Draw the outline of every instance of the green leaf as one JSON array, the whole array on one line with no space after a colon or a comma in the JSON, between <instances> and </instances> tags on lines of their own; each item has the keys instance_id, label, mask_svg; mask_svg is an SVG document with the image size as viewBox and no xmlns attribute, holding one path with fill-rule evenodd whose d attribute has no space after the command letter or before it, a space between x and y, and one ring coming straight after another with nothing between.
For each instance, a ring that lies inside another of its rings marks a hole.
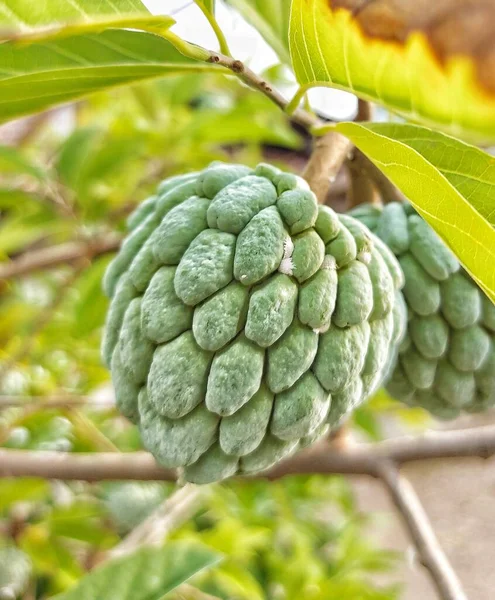
<instances>
[{"instance_id":1,"label":"green leaf","mask_svg":"<svg viewBox=\"0 0 495 600\"><path fill-rule=\"evenodd\" d=\"M127 556L107 562L87 575L74 587L67 592L56 596L56 600L98 600L109 597L113 600L126 600L132 597L133 600L160 600L164 595L173 590L199 572L218 563L221 559L221 555L203 546L192 544L176 542L161 548L142 548Z\"/></svg>"},{"instance_id":2,"label":"green leaf","mask_svg":"<svg viewBox=\"0 0 495 600\"><path fill-rule=\"evenodd\" d=\"M96 91L147 79L194 70L208 70L216 67L197 62L184 56L169 41L150 33L126 30L107 30L96 34L74 35L59 40L35 43L28 45L17 45L13 42L0 43L0 122L42 110L52 106L70 101Z\"/></svg>"},{"instance_id":3,"label":"green leaf","mask_svg":"<svg viewBox=\"0 0 495 600\"><path fill-rule=\"evenodd\" d=\"M79 500L68 506L55 506L47 519L47 524L52 535L59 537L82 541L95 546L108 548L118 543L119 539L117 535L111 531L108 525L104 523L101 507L97 503Z\"/></svg>"},{"instance_id":4,"label":"green leaf","mask_svg":"<svg viewBox=\"0 0 495 600\"><path fill-rule=\"evenodd\" d=\"M164 15L153 16L139 0L122 0L115 2L108 0L90 0L86 1L76 0L47 0L39 7L28 0L0 0L0 39L24 43L41 42L71 36L103 31L110 28L119 29L129 28L152 32L164 32L176 22L171 17Z\"/></svg>"},{"instance_id":5,"label":"green leaf","mask_svg":"<svg viewBox=\"0 0 495 600\"><path fill-rule=\"evenodd\" d=\"M325 0L293 0L289 34L292 63L296 76L302 87L302 92L313 86L328 86L352 92L364 99L374 101L414 121L474 140L495 141L495 95L492 68L482 62L483 53L474 52L486 35L486 42L493 39L492 30L487 31L495 16L495 5L484 3L485 19L480 12L475 27L462 26L465 12L444 9L440 12L434 9L437 3L432 2L431 10L427 4L419 3L348 0L336 3ZM476 26L483 30L480 38L476 37Z\"/></svg>"},{"instance_id":6,"label":"green leaf","mask_svg":"<svg viewBox=\"0 0 495 600\"><path fill-rule=\"evenodd\" d=\"M150 14L141 0L45 0L41 3L32 2L32 0L0 0L0 25L14 25L17 29L24 30L56 23L65 23L91 20L95 18L118 14Z\"/></svg>"},{"instance_id":7,"label":"green leaf","mask_svg":"<svg viewBox=\"0 0 495 600\"><path fill-rule=\"evenodd\" d=\"M5 479L0 482L0 512L4 511L17 502L26 502L39 501L43 499L49 494L50 490L47 481L36 479Z\"/></svg>"},{"instance_id":8,"label":"green leaf","mask_svg":"<svg viewBox=\"0 0 495 600\"><path fill-rule=\"evenodd\" d=\"M471 145L450 136L436 132L420 126L388 123L374 123L368 124L368 128L375 132L401 142L414 149L443 174L457 191L473 205L476 209L491 225L495 227L495 157Z\"/></svg>"},{"instance_id":9,"label":"green leaf","mask_svg":"<svg viewBox=\"0 0 495 600\"><path fill-rule=\"evenodd\" d=\"M423 128L404 125L341 123L336 126L337 130L351 139L372 161L405 195L423 217L449 246L470 274L491 299L495 302L495 230L493 226L493 197L494 159L484 153L441 134ZM484 196L483 190L490 190L490 196Z\"/></svg>"},{"instance_id":10,"label":"green leaf","mask_svg":"<svg viewBox=\"0 0 495 600\"><path fill-rule=\"evenodd\" d=\"M288 30L289 32L290 0L228 0L228 4L234 6L249 23L257 30L276 53L281 61L290 65Z\"/></svg>"},{"instance_id":11,"label":"green leaf","mask_svg":"<svg viewBox=\"0 0 495 600\"><path fill-rule=\"evenodd\" d=\"M17 175L23 174L31 176L39 180L43 180L46 179L46 172L39 166L31 161L25 154L14 147L8 146L0 146L0 170L2 174L11 173Z\"/></svg>"}]
</instances>

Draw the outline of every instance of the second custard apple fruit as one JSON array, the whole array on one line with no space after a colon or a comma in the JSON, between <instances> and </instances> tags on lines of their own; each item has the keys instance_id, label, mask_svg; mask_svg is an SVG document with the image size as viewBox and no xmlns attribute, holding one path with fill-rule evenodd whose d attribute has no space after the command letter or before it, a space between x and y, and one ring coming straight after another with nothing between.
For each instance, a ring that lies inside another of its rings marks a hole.
<instances>
[{"instance_id":1,"label":"second custard apple fruit","mask_svg":"<svg viewBox=\"0 0 495 600\"><path fill-rule=\"evenodd\" d=\"M167 490L164 484L157 482L127 482L123 483L113 483L105 485L103 501L113 521L120 532L125 533L133 529L147 517L163 502L167 495Z\"/></svg>"},{"instance_id":2,"label":"second custard apple fruit","mask_svg":"<svg viewBox=\"0 0 495 600\"><path fill-rule=\"evenodd\" d=\"M29 557L21 550L14 546L4 546L0 548L0 600L11 600L14 598L20 598L28 586L32 573L32 563Z\"/></svg>"},{"instance_id":3,"label":"second custard apple fruit","mask_svg":"<svg viewBox=\"0 0 495 600\"><path fill-rule=\"evenodd\" d=\"M392 396L409 405L423 407L441 420L457 417L462 412L480 412L495 405L495 306L461 266L456 257L426 222L418 215L410 204L393 202L384 207L365 205L358 207L350 213L371 228L394 253L398 259L405 277L403 292L409 315L406 335L400 346L399 353L387 387Z\"/></svg>"},{"instance_id":4,"label":"second custard apple fruit","mask_svg":"<svg viewBox=\"0 0 495 600\"><path fill-rule=\"evenodd\" d=\"M141 204L129 219L129 234L105 275L104 287L111 300L102 348L104 360L111 369L119 410L139 426L143 443L162 466L181 469L184 480L201 483L262 471L322 436L380 385L390 354L402 334L406 313L398 291L404 280L394 255L356 220L319 205L304 179L262 163L253 169L244 166L215 163L201 172L171 178L160 184L156 195Z\"/></svg>"}]
</instances>

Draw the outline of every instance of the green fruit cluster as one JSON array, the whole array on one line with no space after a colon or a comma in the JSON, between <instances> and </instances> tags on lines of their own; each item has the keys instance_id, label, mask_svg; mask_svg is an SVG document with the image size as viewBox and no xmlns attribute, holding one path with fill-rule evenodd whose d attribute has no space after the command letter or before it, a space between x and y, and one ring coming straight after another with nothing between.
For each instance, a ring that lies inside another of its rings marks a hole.
<instances>
[{"instance_id":1,"label":"green fruit cluster","mask_svg":"<svg viewBox=\"0 0 495 600\"><path fill-rule=\"evenodd\" d=\"M463 269L454 255L426 222L417 214L409 203L393 202L382 207L367 205L358 207L350 213L369 227L397 256L405 278L403 293L409 312L407 332L400 347L396 363L386 387L391 395L409 405L421 406L438 418L449 419L458 416L461 411L478 412L495 405L495 306Z\"/></svg>"},{"instance_id":2,"label":"green fruit cluster","mask_svg":"<svg viewBox=\"0 0 495 600\"><path fill-rule=\"evenodd\" d=\"M25 553L14 546L5 546L0 548L0 600L12 600L12 598L19 598L25 591L29 583L32 572L32 564L30 559Z\"/></svg>"},{"instance_id":3,"label":"green fruit cluster","mask_svg":"<svg viewBox=\"0 0 495 600\"><path fill-rule=\"evenodd\" d=\"M102 347L103 358L111 369L118 405L124 414L138 424L145 447L166 467L182 468L184 480L201 483L222 479L238 473L250 474L262 471L323 435L380 385L390 355L405 327L406 311L398 291L403 283L402 272L393 254L358 221L319 205L305 180L263 163L252 169L244 166L214 163L202 172L170 178L159 186L157 194L140 205L128 221L129 234L105 275L104 288L111 300Z\"/></svg>"}]
</instances>

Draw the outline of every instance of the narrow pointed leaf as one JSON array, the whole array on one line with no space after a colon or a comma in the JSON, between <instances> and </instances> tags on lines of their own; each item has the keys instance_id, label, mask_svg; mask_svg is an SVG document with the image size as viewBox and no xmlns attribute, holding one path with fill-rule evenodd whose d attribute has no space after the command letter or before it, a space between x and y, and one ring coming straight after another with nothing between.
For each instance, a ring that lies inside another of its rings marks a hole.
<instances>
[{"instance_id":1,"label":"narrow pointed leaf","mask_svg":"<svg viewBox=\"0 0 495 600\"><path fill-rule=\"evenodd\" d=\"M26 31L45 26L64 23L89 22L95 19L118 15L129 15L150 14L145 5L139 0L45 0L41 2L34 2L30 0L0 0L0 29L8 28L7 27L21 31Z\"/></svg>"},{"instance_id":2,"label":"narrow pointed leaf","mask_svg":"<svg viewBox=\"0 0 495 600\"><path fill-rule=\"evenodd\" d=\"M175 542L161 548L142 548L127 556L107 562L81 579L76 586L64 593L56 596L53 600L101 600L105 598L116 600L158 600L202 570L215 565L220 561L221 555L203 546L187 543Z\"/></svg>"},{"instance_id":3,"label":"narrow pointed leaf","mask_svg":"<svg viewBox=\"0 0 495 600\"><path fill-rule=\"evenodd\" d=\"M164 31L174 24L174 20L167 16L153 16L140 0L45 0L41 5L30 0L0 0L0 39L22 42L44 41L86 33L97 32L110 28L130 28L147 31Z\"/></svg>"},{"instance_id":4,"label":"narrow pointed leaf","mask_svg":"<svg viewBox=\"0 0 495 600\"><path fill-rule=\"evenodd\" d=\"M493 226L493 219L495 198L493 194L494 171L494 159L484 153L441 134L418 127L412 128L405 125L341 123L335 128L351 139L404 194L453 251L472 276L491 298L495 302L495 230Z\"/></svg>"},{"instance_id":5,"label":"narrow pointed leaf","mask_svg":"<svg viewBox=\"0 0 495 600\"><path fill-rule=\"evenodd\" d=\"M473 0L469 3L450 0L439 2L402 2L386 0L367 2L360 0L293 0L289 34L292 63L298 80L303 87L330 86L352 92L365 99L374 101L410 119L469 139L495 141L495 78L493 64L495 49L495 4L481 0Z\"/></svg>"},{"instance_id":6,"label":"narrow pointed leaf","mask_svg":"<svg viewBox=\"0 0 495 600\"><path fill-rule=\"evenodd\" d=\"M108 29L133 29L155 33L163 33L176 22L168 16L155 16L145 13L141 15L118 15L106 17L96 17L90 21L56 24L28 30L0 30L0 40L15 42L17 46L11 46L16 50L19 45L37 42L42 43L53 40L86 34L102 32Z\"/></svg>"},{"instance_id":7,"label":"narrow pointed leaf","mask_svg":"<svg viewBox=\"0 0 495 600\"><path fill-rule=\"evenodd\" d=\"M117 86L171 74L216 68L212 65L204 64L185 57L165 39L151 33L126 30L109 29L100 33L68 36L62 39L23 45L7 42L0 44L0 122L42 110L55 105L71 101L93 92Z\"/></svg>"}]
</instances>

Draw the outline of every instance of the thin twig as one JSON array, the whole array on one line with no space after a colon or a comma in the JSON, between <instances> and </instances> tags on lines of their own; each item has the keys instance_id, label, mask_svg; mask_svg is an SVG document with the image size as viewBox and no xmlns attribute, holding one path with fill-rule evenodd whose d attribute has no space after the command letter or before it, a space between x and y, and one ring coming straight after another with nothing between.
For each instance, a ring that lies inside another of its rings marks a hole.
<instances>
[{"instance_id":1,"label":"thin twig","mask_svg":"<svg viewBox=\"0 0 495 600\"><path fill-rule=\"evenodd\" d=\"M14 396L4 395L0 397L0 410L12 408L21 408L26 410L41 409L52 409L74 407L111 408L115 406L115 401L113 395L106 398L101 398L97 396L58 395L52 396Z\"/></svg>"},{"instance_id":2,"label":"thin twig","mask_svg":"<svg viewBox=\"0 0 495 600\"><path fill-rule=\"evenodd\" d=\"M495 425L458 431L430 433L424 436L393 439L373 444L358 444L342 451L330 451L327 443L319 444L286 460L264 473L257 475L257 478L276 480L289 475L316 473L321 474L352 474L377 476L377 465L383 460L389 460L399 465L407 462L436 459L476 457L487 458L495 455ZM176 470L161 468L147 452L121 453L78 453L70 454L54 452L0 449L0 477L28 476L52 479L93 481L114 480L177 480Z\"/></svg>"},{"instance_id":3,"label":"thin twig","mask_svg":"<svg viewBox=\"0 0 495 600\"><path fill-rule=\"evenodd\" d=\"M93 240L74 242L70 242L27 252L12 261L0 264L0 280L29 274L36 271L52 268L64 264L80 260L82 258L86 258L90 259L103 254L117 250L121 242L121 236L111 233Z\"/></svg>"},{"instance_id":4,"label":"thin twig","mask_svg":"<svg viewBox=\"0 0 495 600\"><path fill-rule=\"evenodd\" d=\"M72 205L67 198L69 194L67 189L65 189L63 185L58 182L50 181L41 182L32 180L23 175L9 180L5 183L5 189L10 193L14 193L18 192L35 197L55 209L61 217L77 220L77 216Z\"/></svg>"},{"instance_id":5,"label":"thin twig","mask_svg":"<svg viewBox=\"0 0 495 600\"><path fill-rule=\"evenodd\" d=\"M23 146L33 138L39 130L53 115L57 109L52 109L33 115L16 120L5 124L0 127L0 143L15 146Z\"/></svg>"},{"instance_id":6,"label":"thin twig","mask_svg":"<svg viewBox=\"0 0 495 600\"><path fill-rule=\"evenodd\" d=\"M381 461L378 472L380 479L384 484L388 491L392 500L401 516L415 546L422 564L428 571L440 597L444 600L467 600L467 597L458 578L439 544L425 511L411 484L399 473L397 467L392 463L385 461Z\"/></svg>"},{"instance_id":7,"label":"thin twig","mask_svg":"<svg viewBox=\"0 0 495 600\"><path fill-rule=\"evenodd\" d=\"M277 90L269 82L262 78L248 67L241 61L221 52L215 52L188 42L182 39L171 31L169 29L162 35L175 46L178 51L188 57L201 62L211 63L225 68L229 70L248 86L261 92L285 112L289 113L292 120L307 129L317 128L322 126L325 123L309 112L299 107L292 111L292 102L290 102Z\"/></svg>"},{"instance_id":8,"label":"thin twig","mask_svg":"<svg viewBox=\"0 0 495 600\"><path fill-rule=\"evenodd\" d=\"M206 61L225 67L231 71L242 81L248 86L261 92L285 112L290 102L270 83L262 78L249 68L241 61L220 53L209 51L209 56ZM308 130L323 124L319 119L309 112L301 108L297 108L290 116L291 119Z\"/></svg>"},{"instance_id":9,"label":"thin twig","mask_svg":"<svg viewBox=\"0 0 495 600\"><path fill-rule=\"evenodd\" d=\"M208 489L207 485L202 487L188 484L176 491L143 521L136 527L116 546L108 553L107 558L113 558L129 554L143 545L148 546L161 545L170 533L192 517L198 508L201 499Z\"/></svg>"}]
</instances>

